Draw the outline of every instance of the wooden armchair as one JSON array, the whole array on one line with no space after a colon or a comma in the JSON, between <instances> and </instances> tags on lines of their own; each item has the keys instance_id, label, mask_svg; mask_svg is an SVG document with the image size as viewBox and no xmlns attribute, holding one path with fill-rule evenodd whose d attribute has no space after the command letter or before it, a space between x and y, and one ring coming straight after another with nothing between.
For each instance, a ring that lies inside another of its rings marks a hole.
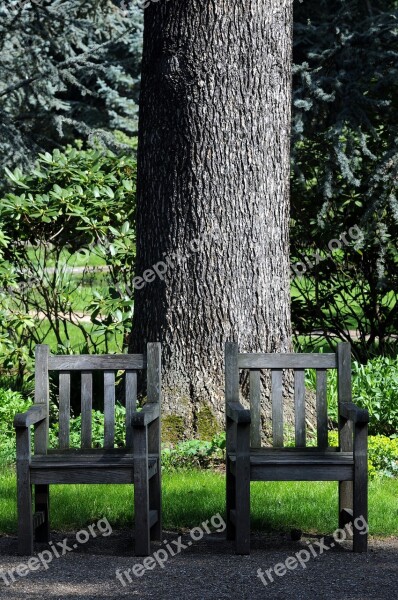
<instances>
[{"instance_id":1,"label":"wooden armchair","mask_svg":"<svg viewBox=\"0 0 398 600\"><path fill-rule=\"evenodd\" d=\"M340 343L335 354L240 354L236 343L227 343L225 350L225 383L227 436L226 472L227 482L227 538L235 540L237 554L248 554L250 550L250 481L339 481L339 528L343 527L360 516L367 522L367 446L368 412L357 407L351 402L351 361L350 344ZM294 369L295 448L284 448L283 412L283 369ZM327 369L338 369L339 448L329 447L326 385ZM305 385L305 371L308 367L316 370L317 447L306 447ZM272 447L261 447L261 418L260 414L261 374L262 369L271 369L272 416ZM240 402L240 370L249 370L250 400L250 410L244 408ZM357 552L367 552L367 534L353 528L353 550Z\"/></svg>"},{"instance_id":2,"label":"wooden armchair","mask_svg":"<svg viewBox=\"0 0 398 600\"><path fill-rule=\"evenodd\" d=\"M150 551L150 539L161 540L161 484L160 421L161 387L161 349L159 343L148 343L146 355L76 355L66 356L50 355L48 345L36 346L35 365L35 404L25 414L16 414L14 421L17 443L18 552L23 555L32 555L34 531L38 542L48 542L50 538L49 511L49 484L98 483L134 483L135 529L135 550L138 555L148 555ZM103 371L104 388L104 440L103 449L92 449L93 371ZM70 419L71 373L80 371L81 423L81 449L70 448ZM52 370L59 373L59 447L53 450L48 448L49 426L49 374ZM125 447L115 449L115 376L120 371L124 371L126 414ZM136 411L137 391L137 370L147 370L147 402L141 411ZM31 453L31 426L34 426L34 454ZM32 510L32 485L35 485L35 511Z\"/></svg>"}]
</instances>

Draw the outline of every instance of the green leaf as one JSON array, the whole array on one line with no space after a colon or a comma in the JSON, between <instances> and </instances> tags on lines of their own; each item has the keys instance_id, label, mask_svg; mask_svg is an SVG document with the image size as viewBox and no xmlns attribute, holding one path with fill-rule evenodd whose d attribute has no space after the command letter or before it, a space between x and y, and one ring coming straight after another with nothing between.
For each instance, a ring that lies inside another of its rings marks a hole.
<instances>
[{"instance_id":1,"label":"green leaf","mask_svg":"<svg viewBox=\"0 0 398 600\"><path fill-rule=\"evenodd\" d=\"M125 189L130 192L133 191L133 185L132 181L128 180L123 180L122 183Z\"/></svg>"},{"instance_id":2,"label":"green leaf","mask_svg":"<svg viewBox=\"0 0 398 600\"><path fill-rule=\"evenodd\" d=\"M6 167L5 166L5 171L9 179L14 182L14 183L20 187L27 189L29 189L29 187L22 182L18 176L17 172L13 173Z\"/></svg>"}]
</instances>

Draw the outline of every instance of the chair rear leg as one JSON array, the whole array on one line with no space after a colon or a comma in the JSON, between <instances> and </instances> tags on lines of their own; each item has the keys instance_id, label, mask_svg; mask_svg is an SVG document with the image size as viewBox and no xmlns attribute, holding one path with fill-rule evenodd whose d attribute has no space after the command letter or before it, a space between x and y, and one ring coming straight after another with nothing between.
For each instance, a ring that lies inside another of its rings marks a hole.
<instances>
[{"instance_id":1,"label":"chair rear leg","mask_svg":"<svg viewBox=\"0 0 398 600\"><path fill-rule=\"evenodd\" d=\"M353 481L339 481L339 528L343 529L348 523L352 521L352 516L350 519L350 515L353 511Z\"/></svg>"},{"instance_id":2,"label":"chair rear leg","mask_svg":"<svg viewBox=\"0 0 398 600\"><path fill-rule=\"evenodd\" d=\"M35 485L35 509L37 513L40 512L44 513L44 522L38 526L35 533L35 537L37 542L43 542L48 543L50 540L49 508L49 485Z\"/></svg>"},{"instance_id":3,"label":"chair rear leg","mask_svg":"<svg viewBox=\"0 0 398 600\"><path fill-rule=\"evenodd\" d=\"M229 459L227 455L226 468L226 523L227 527L226 530L226 534L227 540L235 540L236 534L236 530L235 525L231 518L231 510L236 510L236 479L234 475L231 471L231 467Z\"/></svg>"},{"instance_id":4,"label":"chair rear leg","mask_svg":"<svg viewBox=\"0 0 398 600\"><path fill-rule=\"evenodd\" d=\"M158 521L154 524L150 530L150 539L152 540L161 541L162 537L162 506L161 483L161 467L160 462L158 459L157 472L150 480L149 483L149 488L150 510L156 510L158 515Z\"/></svg>"},{"instance_id":5,"label":"chair rear leg","mask_svg":"<svg viewBox=\"0 0 398 600\"><path fill-rule=\"evenodd\" d=\"M149 489L148 466L148 461L147 457L141 457L135 460L134 465L134 495L135 517L135 553L139 556L147 556L150 554L149 507Z\"/></svg>"}]
</instances>

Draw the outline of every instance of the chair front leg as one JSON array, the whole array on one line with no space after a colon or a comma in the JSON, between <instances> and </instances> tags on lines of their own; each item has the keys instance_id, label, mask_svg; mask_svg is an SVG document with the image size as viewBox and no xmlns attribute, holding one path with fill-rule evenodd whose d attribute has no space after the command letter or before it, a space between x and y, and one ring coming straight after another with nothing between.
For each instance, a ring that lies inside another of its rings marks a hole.
<instances>
[{"instance_id":1,"label":"chair front leg","mask_svg":"<svg viewBox=\"0 0 398 600\"><path fill-rule=\"evenodd\" d=\"M16 434L17 464L17 501L18 523L18 554L26 556L33 554L33 524L32 501L32 489L30 479L30 432L29 427L16 427Z\"/></svg>"},{"instance_id":2,"label":"chair front leg","mask_svg":"<svg viewBox=\"0 0 398 600\"><path fill-rule=\"evenodd\" d=\"M148 556L150 552L150 525L149 512L150 508L149 499L148 449L148 426L134 427L134 439L133 443L134 449L134 495L135 517L135 551L138 556Z\"/></svg>"},{"instance_id":3,"label":"chair front leg","mask_svg":"<svg viewBox=\"0 0 398 600\"><path fill-rule=\"evenodd\" d=\"M236 522L235 526L236 532L236 552L239 554L250 554L250 424L242 423L237 425L236 463L235 493L236 515Z\"/></svg>"},{"instance_id":4,"label":"chair front leg","mask_svg":"<svg viewBox=\"0 0 398 600\"><path fill-rule=\"evenodd\" d=\"M157 466L156 474L149 480L149 500L150 510L155 510L157 513L157 521L150 529L150 540L162 541L162 499L161 476L161 449L160 426L160 417L149 425L148 430L148 446L149 454L156 456Z\"/></svg>"},{"instance_id":5,"label":"chair front leg","mask_svg":"<svg viewBox=\"0 0 398 600\"><path fill-rule=\"evenodd\" d=\"M367 423L355 423L354 448L354 502L353 515L354 519L353 528L353 548L354 552L367 552L368 532L368 463L367 459L368 437L368 427Z\"/></svg>"},{"instance_id":6,"label":"chair front leg","mask_svg":"<svg viewBox=\"0 0 398 600\"><path fill-rule=\"evenodd\" d=\"M236 448L236 423L231 419L227 417L226 446L226 526L227 524L226 533L227 540L235 540L236 532L235 524L231 517L231 510L236 511L236 476L231 472L232 462L229 455L230 452L235 452Z\"/></svg>"}]
</instances>

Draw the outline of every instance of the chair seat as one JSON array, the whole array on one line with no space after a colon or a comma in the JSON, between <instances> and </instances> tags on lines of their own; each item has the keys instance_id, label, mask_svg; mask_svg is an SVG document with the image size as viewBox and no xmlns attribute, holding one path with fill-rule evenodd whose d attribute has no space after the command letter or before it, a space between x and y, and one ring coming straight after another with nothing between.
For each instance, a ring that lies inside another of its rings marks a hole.
<instances>
[{"instance_id":1,"label":"chair seat","mask_svg":"<svg viewBox=\"0 0 398 600\"><path fill-rule=\"evenodd\" d=\"M31 459L30 466L32 483L40 484L63 483L134 483L134 456L130 450L126 449L97 450L93 449L88 450L70 449L63 451L50 451L45 455L34 455ZM157 457L148 455L148 466L149 478L157 473Z\"/></svg>"},{"instance_id":2,"label":"chair seat","mask_svg":"<svg viewBox=\"0 0 398 600\"><path fill-rule=\"evenodd\" d=\"M353 476L354 460L353 453L337 451L335 449L319 450L312 448L296 449L263 448L250 450L250 479L261 481L309 481L314 480L337 481L351 480ZM229 453L231 473L235 474L236 468L236 457L235 453Z\"/></svg>"}]
</instances>

